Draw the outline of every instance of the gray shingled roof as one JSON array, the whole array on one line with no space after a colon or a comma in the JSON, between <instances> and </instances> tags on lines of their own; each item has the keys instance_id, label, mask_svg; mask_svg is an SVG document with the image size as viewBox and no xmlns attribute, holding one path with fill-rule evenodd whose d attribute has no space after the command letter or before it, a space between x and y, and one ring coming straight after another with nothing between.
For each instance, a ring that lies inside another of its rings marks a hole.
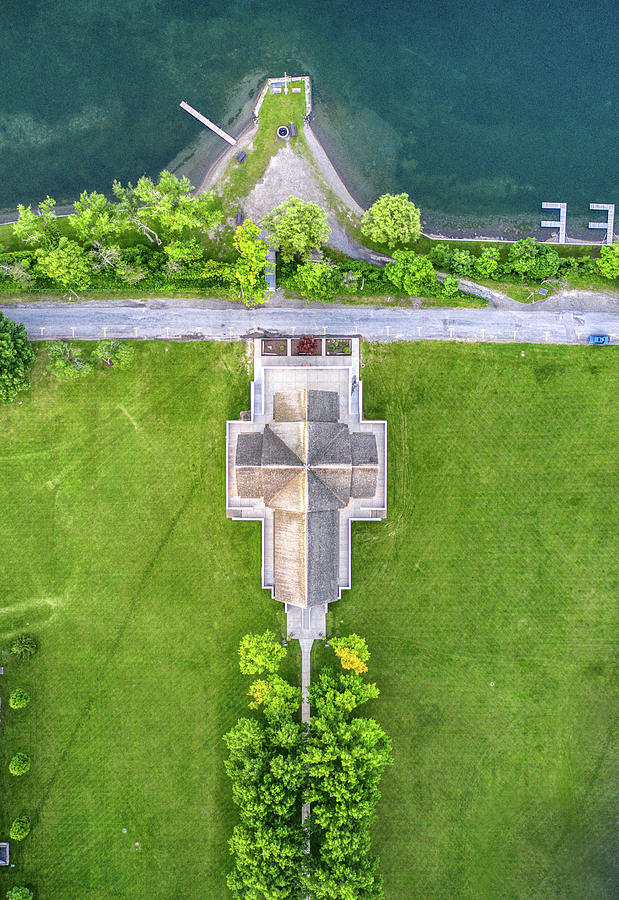
<instances>
[{"instance_id":1,"label":"gray shingled roof","mask_svg":"<svg viewBox=\"0 0 619 900\"><path fill-rule=\"evenodd\" d=\"M330 602L338 597L339 513L353 498L371 498L376 494L378 471L378 454L375 436L370 433L351 433L347 425L338 421L339 399L337 392L311 390L278 392L274 396L274 421L261 432L240 434L237 442L235 474L239 496L263 497L265 505L273 510L275 596L283 602L300 606Z\"/></svg>"}]
</instances>

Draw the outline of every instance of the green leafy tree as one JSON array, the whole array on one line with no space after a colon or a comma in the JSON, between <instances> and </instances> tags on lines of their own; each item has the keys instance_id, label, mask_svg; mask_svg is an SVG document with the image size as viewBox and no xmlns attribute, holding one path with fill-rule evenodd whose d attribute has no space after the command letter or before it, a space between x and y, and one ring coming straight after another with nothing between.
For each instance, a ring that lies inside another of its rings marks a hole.
<instances>
[{"instance_id":1,"label":"green leafy tree","mask_svg":"<svg viewBox=\"0 0 619 900\"><path fill-rule=\"evenodd\" d=\"M444 296L449 297L454 297L458 292L459 287L459 283L457 279L454 275L448 274L444 279L442 283L442 292Z\"/></svg>"},{"instance_id":2,"label":"green leafy tree","mask_svg":"<svg viewBox=\"0 0 619 900\"><path fill-rule=\"evenodd\" d=\"M25 816L18 816L12 823L10 827L9 834L10 838L17 841L21 841L30 833L31 827L30 817Z\"/></svg>"},{"instance_id":3,"label":"green leafy tree","mask_svg":"<svg viewBox=\"0 0 619 900\"><path fill-rule=\"evenodd\" d=\"M61 237L57 246L50 248L40 248L36 251L37 267L42 274L63 287L67 289L83 290L90 284L92 268L88 255L78 243L65 237Z\"/></svg>"},{"instance_id":4,"label":"green leafy tree","mask_svg":"<svg viewBox=\"0 0 619 900\"><path fill-rule=\"evenodd\" d=\"M92 372L93 366L90 360L83 357L81 347L58 341L50 343L48 347L48 355L51 362L51 369L52 373L61 378L75 379L86 376Z\"/></svg>"},{"instance_id":5,"label":"green leafy tree","mask_svg":"<svg viewBox=\"0 0 619 900\"><path fill-rule=\"evenodd\" d=\"M27 707L30 701L30 695L24 690L20 688L16 688L9 694L9 706L15 710Z\"/></svg>"},{"instance_id":6,"label":"green leafy tree","mask_svg":"<svg viewBox=\"0 0 619 900\"><path fill-rule=\"evenodd\" d=\"M89 242L98 245L105 245L111 237L118 235L122 228L117 206L102 194L94 191L90 193L83 191L74 205L75 211L74 215L70 217L70 223L79 241L83 243Z\"/></svg>"},{"instance_id":7,"label":"green leafy tree","mask_svg":"<svg viewBox=\"0 0 619 900\"><path fill-rule=\"evenodd\" d=\"M181 236L185 231L207 233L215 228L222 220L223 216L220 206L211 194L206 193L194 194L194 188L186 177L180 179L165 169L156 183L146 176L141 177L135 186L128 184L125 188L117 180L113 184L113 191L118 200L117 211L120 223L125 227L136 230L151 242L161 246L166 238Z\"/></svg>"},{"instance_id":8,"label":"green leafy tree","mask_svg":"<svg viewBox=\"0 0 619 900\"><path fill-rule=\"evenodd\" d=\"M234 280L234 266L228 263L212 259L208 259L202 268L201 273L201 277L213 284L226 287L230 285Z\"/></svg>"},{"instance_id":9,"label":"green leafy tree","mask_svg":"<svg viewBox=\"0 0 619 900\"><path fill-rule=\"evenodd\" d=\"M19 392L30 388L30 383L28 375L35 361L36 357L23 324L14 322L0 313L0 400L7 402L15 399Z\"/></svg>"},{"instance_id":10,"label":"green leafy tree","mask_svg":"<svg viewBox=\"0 0 619 900\"><path fill-rule=\"evenodd\" d=\"M307 302L331 302L334 298L337 286L337 271L325 261L319 262L308 262L299 266L295 274L295 283L299 291Z\"/></svg>"},{"instance_id":11,"label":"green leafy tree","mask_svg":"<svg viewBox=\"0 0 619 900\"><path fill-rule=\"evenodd\" d=\"M407 193L399 194L385 194L378 198L364 214L361 227L363 235L370 240L377 243L387 245L391 250L399 244L406 244L416 241L419 237L421 232L420 219L420 211L409 198Z\"/></svg>"},{"instance_id":12,"label":"green leafy tree","mask_svg":"<svg viewBox=\"0 0 619 900\"><path fill-rule=\"evenodd\" d=\"M129 368L135 356L135 351L132 345L127 342L112 340L103 340L98 342L93 352L93 356L101 361L108 368L115 367L119 369Z\"/></svg>"},{"instance_id":13,"label":"green leafy tree","mask_svg":"<svg viewBox=\"0 0 619 900\"><path fill-rule=\"evenodd\" d=\"M262 634L247 634L242 637L239 648L239 662L241 674L250 675L260 675L267 673L271 675L276 673L287 654L287 649L280 644L272 631L267 630Z\"/></svg>"},{"instance_id":14,"label":"green leafy tree","mask_svg":"<svg viewBox=\"0 0 619 900\"><path fill-rule=\"evenodd\" d=\"M48 196L40 205L38 212L32 210L31 206L18 205L18 220L13 226L13 233L19 240L27 244L49 246L53 245L57 242L58 234L55 211L56 201Z\"/></svg>"},{"instance_id":15,"label":"green leafy tree","mask_svg":"<svg viewBox=\"0 0 619 900\"><path fill-rule=\"evenodd\" d=\"M169 276L181 274L192 268L196 267L197 263L202 261L204 257L204 248L194 239L189 240L178 240L171 243L164 247L164 252L167 259L166 272Z\"/></svg>"},{"instance_id":16,"label":"green leafy tree","mask_svg":"<svg viewBox=\"0 0 619 900\"><path fill-rule=\"evenodd\" d=\"M344 637L336 638L331 641L331 645L343 668L352 670L359 675L368 671L367 661L369 660L370 654L366 640L354 633Z\"/></svg>"},{"instance_id":17,"label":"green leafy tree","mask_svg":"<svg viewBox=\"0 0 619 900\"><path fill-rule=\"evenodd\" d=\"M272 675L266 679L258 679L251 684L248 694L252 699L249 707L257 710L261 705L267 718L276 718L293 714L299 707L301 703L301 694L300 689L290 684L284 679L277 675Z\"/></svg>"},{"instance_id":18,"label":"green leafy tree","mask_svg":"<svg viewBox=\"0 0 619 900\"><path fill-rule=\"evenodd\" d=\"M379 793L379 783L385 768L392 762L391 743L379 724L373 720L351 715L361 704L378 695L378 689L354 674L340 675L328 670L321 673L309 689L312 712L304 757L308 774L308 785L304 801L311 803L311 850L308 885L310 896L330 899L366 897L382 898L382 885L378 870L378 859L371 853L370 830Z\"/></svg>"},{"instance_id":19,"label":"green leafy tree","mask_svg":"<svg viewBox=\"0 0 619 900\"><path fill-rule=\"evenodd\" d=\"M26 660L32 657L38 650L38 644L34 636L27 634L21 634L12 641L10 649L12 654L16 656L21 660Z\"/></svg>"},{"instance_id":20,"label":"green leafy tree","mask_svg":"<svg viewBox=\"0 0 619 900\"><path fill-rule=\"evenodd\" d=\"M500 254L498 250L494 248L485 248L482 252L475 260L474 265L474 274L481 278L496 278L498 274Z\"/></svg>"},{"instance_id":21,"label":"green leafy tree","mask_svg":"<svg viewBox=\"0 0 619 900\"><path fill-rule=\"evenodd\" d=\"M9 772L14 776L21 776L29 771L31 766L31 760L28 754L23 752L19 752L12 757L9 764Z\"/></svg>"},{"instance_id":22,"label":"green leafy tree","mask_svg":"<svg viewBox=\"0 0 619 900\"><path fill-rule=\"evenodd\" d=\"M130 285L134 285L145 279L146 273L143 267L138 264L123 258L121 258L116 267L116 272L119 278L124 282Z\"/></svg>"},{"instance_id":23,"label":"green leafy tree","mask_svg":"<svg viewBox=\"0 0 619 900\"><path fill-rule=\"evenodd\" d=\"M616 243L611 246L602 246L600 250L600 255L596 262L596 267L599 274L603 277L609 279L614 279L619 277L619 243Z\"/></svg>"},{"instance_id":24,"label":"green leafy tree","mask_svg":"<svg viewBox=\"0 0 619 900\"><path fill-rule=\"evenodd\" d=\"M465 276L469 275L473 270L474 258L470 251L463 249L458 249L453 251L450 261L450 269L455 275Z\"/></svg>"},{"instance_id":25,"label":"green leafy tree","mask_svg":"<svg viewBox=\"0 0 619 900\"><path fill-rule=\"evenodd\" d=\"M419 293L432 295L436 293L438 284L434 268L430 260L425 256L418 255L413 251L394 251L394 263L388 263L385 268L386 276L395 286L411 295Z\"/></svg>"},{"instance_id":26,"label":"green leafy tree","mask_svg":"<svg viewBox=\"0 0 619 900\"><path fill-rule=\"evenodd\" d=\"M25 886L14 886L7 891L6 900L32 900L33 896L33 892Z\"/></svg>"},{"instance_id":27,"label":"green leafy tree","mask_svg":"<svg viewBox=\"0 0 619 900\"><path fill-rule=\"evenodd\" d=\"M241 299L248 306L264 302L266 289L264 273L267 261L268 247L260 237L260 228L249 219L245 219L242 225L238 226L235 231L233 242L239 254L233 268L233 275L238 287Z\"/></svg>"},{"instance_id":28,"label":"green leafy tree","mask_svg":"<svg viewBox=\"0 0 619 900\"><path fill-rule=\"evenodd\" d=\"M327 213L314 202L305 202L294 196L290 196L287 200L272 210L263 220L262 225L279 249L283 260L287 262L296 257L306 261L313 250L318 249L328 240L331 230L327 222Z\"/></svg>"}]
</instances>

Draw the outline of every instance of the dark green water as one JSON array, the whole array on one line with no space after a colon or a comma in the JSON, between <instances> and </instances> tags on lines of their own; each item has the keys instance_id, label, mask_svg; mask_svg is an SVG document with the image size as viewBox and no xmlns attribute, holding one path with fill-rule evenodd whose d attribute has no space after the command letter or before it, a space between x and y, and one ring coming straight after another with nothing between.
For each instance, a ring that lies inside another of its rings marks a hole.
<instances>
[{"instance_id":1,"label":"dark green water","mask_svg":"<svg viewBox=\"0 0 619 900\"><path fill-rule=\"evenodd\" d=\"M112 179L134 180L142 173L154 174L198 137L200 126L177 108L183 97L213 119L228 123L267 74L310 72L313 78L317 123L350 185L364 202L386 190L407 190L425 209L474 217L521 215L536 220L541 199L569 201L568 215L586 216L589 201L616 202L617 198L617 68L617 4L612 0L589 2L452 0L379 2L338 0L170 2L166 0L61 0L4 0L0 6L0 208L52 195L60 202L73 199L82 188L109 190ZM187 165L195 180L217 138Z\"/></svg>"}]
</instances>

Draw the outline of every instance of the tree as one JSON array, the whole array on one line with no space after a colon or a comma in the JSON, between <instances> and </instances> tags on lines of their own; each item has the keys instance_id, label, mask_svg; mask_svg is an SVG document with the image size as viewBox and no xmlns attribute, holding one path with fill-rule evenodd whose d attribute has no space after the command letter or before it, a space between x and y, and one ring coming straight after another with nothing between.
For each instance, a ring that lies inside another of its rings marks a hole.
<instances>
[{"instance_id":1,"label":"tree","mask_svg":"<svg viewBox=\"0 0 619 900\"><path fill-rule=\"evenodd\" d=\"M135 354L133 346L127 342L112 340L103 340L98 342L93 352L93 356L101 361L108 368L115 367L119 369L128 368L133 361Z\"/></svg>"},{"instance_id":2,"label":"tree","mask_svg":"<svg viewBox=\"0 0 619 900\"><path fill-rule=\"evenodd\" d=\"M370 653L364 638L353 633L345 637L332 639L331 644L336 655L340 660L341 664L344 669L351 669L358 675L362 674L368 671L368 667L366 664L370 657Z\"/></svg>"},{"instance_id":3,"label":"tree","mask_svg":"<svg viewBox=\"0 0 619 900\"><path fill-rule=\"evenodd\" d=\"M473 255L467 249L453 250L450 261L450 269L455 275L466 276L472 272L474 261Z\"/></svg>"},{"instance_id":4,"label":"tree","mask_svg":"<svg viewBox=\"0 0 619 900\"><path fill-rule=\"evenodd\" d=\"M298 267L295 276L295 282L302 296L309 302L331 302L335 296L336 286L336 272L333 267L324 262L308 262Z\"/></svg>"},{"instance_id":5,"label":"tree","mask_svg":"<svg viewBox=\"0 0 619 900\"><path fill-rule=\"evenodd\" d=\"M14 400L19 392L28 389L30 385L28 375L35 361L36 357L23 324L14 322L0 313L0 400L7 402Z\"/></svg>"},{"instance_id":6,"label":"tree","mask_svg":"<svg viewBox=\"0 0 619 900\"><path fill-rule=\"evenodd\" d=\"M22 661L30 658L38 651L38 645L36 639L31 635L27 634L23 634L16 637L11 644L11 653L15 655Z\"/></svg>"},{"instance_id":7,"label":"tree","mask_svg":"<svg viewBox=\"0 0 619 900\"><path fill-rule=\"evenodd\" d=\"M30 769L31 765L31 760L27 753L19 752L12 757L9 764L9 771L14 776L20 776L27 773Z\"/></svg>"},{"instance_id":8,"label":"tree","mask_svg":"<svg viewBox=\"0 0 619 900\"><path fill-rule=\"evenodd\" d=\"M302 335L297 342L297 351L299 355L314 355L318 346L318 341L316 337L312 335Z\"/></svg>"},{"instance_id":9,"label":"tree","mask_svg":"<svg viewBox=\"0 0 619 900\"><path fill-rule=\"evenodd\" d=\"M474 265L474 271L477 276L481 278L495 278L498 273L500 253L494 248L485 248L482 252L475 260Z\"/></svg>"},{"instance_id":10,"label":"tree","mask_svg":"<svg viewBox=\"0 0 619 900\"><path fill-rule=\"evenodd\" d=\"M31 206L18 205L18 220L13 226L13 234L21 241L27 244L37 244L51 246L57 242L58 236L55 209L56 201L48 196L40 205L38 212L33 211Z\"/></svg>"},{"instance_id":11,"label":"tree","mask_svg":"<svg viewBox=\"0 0 619 900\"><path fill-rule=\"evenodd\" d=\"M413 251L394 251L394 263L388 263L385 268L385 272L390 281L408 294L424 293L435 294L437 287L437 280L433 265L427 257L418 255Z\"/></svg>"},{"instance_id":12,"label":"tree","mask_svg":"<svg viewBox=\"0 0 619 900\"><path fill-rule=\"evenodd\" d=\"M319 249L322 244L326 242L331 232L327 222L327 213L314 202L305 202L294 196L290 196L287 200L272 210L263 220L262 225L279 248L282 258L285 262L291 261L295 256L307 261L313 249Z\"/></svg>"},{"instance_id":13,"label":"tree","mask_svg":"<svg viewBox=\"0 0 619 900\"><path fill-rule=\"evenodd\" d=\"M391 250L399 244L406 244L416 241L419 237L421 232L420 219L420 210L410 201L407 192L395 195L385 194L378 198L364 214L361 227L363 235L370 240L380 244L386 244Z\"/></svg>"},{"instance_id":14,"label":"tree","mask_svg":"<svg viewBox=\"0 0 619 900\"><path fill-rule=\"evenodd\" d=\"M18 816L13 822L10 827L9 835L11 839L18 841L22 840L30 833L31 827L30 817L25 816Z\"/></svg>"},{"instance_id":15,"label":"tree","mask_svg":"<svg viewBox=\"0 0 619 900\"><path fill-rule=\"evenodd\" d=\"M184 273L186 270L196 266L199 261L203 260L204 254L204 248L194 239L182 241L178 240L173 242L164 247L164 252L167 258L166 272L169 276Z\"/></svg>"},{"instance_id":16,"label":"tree","mask_svg":"<svg viewBox=\"0 0 619 900\"><path fill-rule=\"evenodd\" d=\"M109 238L116 235L122 230L121 223L116 205L112 203L102 194L94 191L90 193L83 191L74 205L75 211L74 215L70 217L70 223L78 239L83 243L91 242L96 245L105 245Z\"/></svg>"},{"instance_id":17,"label":"tree","mask_svg":"<svg viewBox=\"0 0 619 900\"><path fill-rule=\"evenodd\" d=\"M454 275L448 274L444 279L442 283L442 293L447 297L452 297L458 294L459 283Z\"/></svg>"},{"instance_id":18,"label":"tree","mask_svg":"<svg viewBox=\"0 0 619 900\"><path fill-rule=\"evenodd\" d=\"M134 228L151 242L161 246L166 237L179 236L186 230L207 233L222 222L223 214L213 195L208 193L194 194L194 188L186 177L179 179L168 171L163 170L157 183L145 176L141 177L135 186L129 183L125 188L116 180L113 184L113 191L118 200L117 213L121 224L128 228Z\"/></svg>"},{"instance_id":19,"label":"tree","mask_svg":"<svg viewBox=\"0 0 619 900\"><path fill-rule=\"evenodd\" d=\"M6 900L32 900L33 896L33 892L25 886L14 886L7 891Z\"/></svg>"},{"instance_id":20,"label":"tree","mask_svg":"<svg viewBox=\"0 0 619 900\"><path fill-rule=\"evenodd\" d=\"M264 302L266 287L264 277L268 251L268 247L260 237L260 229L248 218L242 224L236 228L233 243L240 255L234 264L233 275L239 287L240 297L247 306Z\"/></svg>"},{"instance_id":21,"label":"tree","mask_svg":"<svg viewBox=\"0 0 619 900\"><path fill-rule=\"evenodd\" d=\"M276 640L275 635L272 631L267 630L262 634L247 634L242 637L239 648L239 664L241 673L247 675L275 674L278 670L287 653L287 649Z\"/></svg>"},{"instance_id":22,"label":"tree","mask_svg":"<svg viewBox=\"0 0 619 900\"><path fill-rule=\"evenodd\" d=\"M65 237L61 237L56 247L50 248L40 248L36 251L37 267L42 274L65 288L84 289L90 284L92 268L87 254L78 243Z\"/></svg>"},{"instance_id":23,"label":"tree","mask_svg":"<svg viewBox=\"0 0 619 900\"><path fill-rule=\"evenodd\" d=\"M30 695L24 690L20 688L16 688L9 694L9 706L15 710L27 707L30 701Z\"/></svg>"},{"instance_id":24,"label":"tree","mask_svg":"<svg viewBox=\"0 0 619 900\"><path fill-rule=\"evenodd\" d=\"M602 246L600 250L600 255L596 262L596 266L598 271L601 276L609 279L613 279L619 277L619 242L611 246Z\"/></svg>"},{"instance_id":25,"label":"tree","mask_svg":"<svg viewBox=\"0 0 619 900\"><path fill-rule=\"evenodd\" d=\"M291 685L284 679L277 675L272 675L267 679L258 679L251 684L248 692L253 701L248 705L253 709L257 709L262 706L265 714L269 719L293 714L299 708L301 701L300 689Z\"/></svg>"}]
</instances>

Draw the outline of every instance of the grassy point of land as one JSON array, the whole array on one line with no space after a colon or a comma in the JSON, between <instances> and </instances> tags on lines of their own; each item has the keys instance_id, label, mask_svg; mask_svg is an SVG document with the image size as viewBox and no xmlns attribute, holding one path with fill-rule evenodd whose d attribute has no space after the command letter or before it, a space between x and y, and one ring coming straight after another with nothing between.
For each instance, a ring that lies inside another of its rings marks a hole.
<instances>
[{"instance_id":1,"label":"grassy point of land","mask_svg":"<svg viewBox=\"0 0 619 900\"><path fill-rule=\"evenodd\" d=\"M306 109L304 86L299 94L293 94L290 86L288 95L267 92L259 112L259 124L257 132L251 144L247 149L247 159L241 164L234 159L230 161L221 179L220 191L226 204L234 204L243 199L263 176L271 159L284 144L276 135L278 125L296 124L297 138L290 138L294 147L304 143L303 131L304 117Z\"/></svg>"}]
</instances>

